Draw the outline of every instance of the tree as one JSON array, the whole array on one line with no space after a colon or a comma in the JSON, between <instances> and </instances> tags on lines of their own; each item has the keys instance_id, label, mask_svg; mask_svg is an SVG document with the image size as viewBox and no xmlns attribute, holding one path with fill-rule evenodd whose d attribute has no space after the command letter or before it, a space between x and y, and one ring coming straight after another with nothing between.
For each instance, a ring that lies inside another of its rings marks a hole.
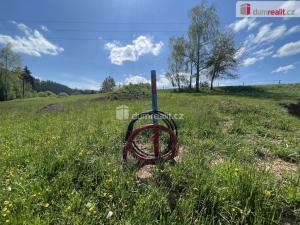
<instances>
[{"instance_id":1,"label":"tree","mask_svg":"<svg viewBox=\"0 0 300 225\"><path fill-rule=\"evenodd\" d=\"M237 60L235 56L237 51L234 44L234 39L231 35L223 34L219 34L217 38L215 38L211 54L206 63L206 65L208 69L208 78L210 81L210 88L212 91L213 87L213 83L215 79L233 79L237 77L237 75L233 73L234 69L236 68L238 64Z\"/></svg>"},{"instance_id":2,"label":"tree","mask_svg":"<svg viewBox=\"0 0 300 225\"><path fill-rule=\"evenodd\" d=\"M171 38L170 41L170 47L172 51L168 63L168 72L166 73L166 77L171 83L174 88L175 86L180 90L182 86L182 83L185 83L185 78L186 80L185 73L185 57L184 53L185 49L185 41L183 37L180 37L176 38Z\"/></svg>"},{"instance_id":3,"label":"tree","mask_svg":"<svg viewBox=\"0 0 300 225\"><path fill-rule=\"evenodd\" d=\"M100 89L104 92L110 92L114 90L112 89L116 86L115 81L111 76L107 76L109 77L106 77L102 83L102 88Z\"/></svg>"},{"instance_id":4,"label":"tree","mask_svg":"<svg viewBox=\"0 0 300 225\"><path fill-rule=\"evenodd\" d=\"M29 70L27 66L25 66L22 73L21 74L20 78L22 81L22 95L24 99L25 95L25 85L28 84L33 88L35 82L35 78L31 75L31 71Z\"/></svg>"},{"instance_id":5,"label":"tree","mask_svg":"<svg viewBox=\"0 0 300 225\"><path fill-rule=\"evenodd\" d=\"M6 100L8 99L8 78L9 72L16 70L21 65L21 61L19 55L13 52L11 44L7 44L5 47L0 50L0 57L1 81L3 82L1 90L2 90L0 94L1 99Z\"/></svg>"},{"instance_id":6,"label":"tree","mask_svg":"<svg viewBox=\"0 0 300 225\"><path fill-rule=\"evenodd\" d=\"M189 83L189 88L192 88L193 72L193 68L194 68L193 64L194 54L194 48L193 50L191 42L187 41L186 40L185 48L186 64L186 71L190 72Z\"/></svg>"},{"instance_id":7,"label":"tree","mask_svg":"<svg viewBox=\"0 0 300 225\"><path fill-rule=\"evenodd\" d=\"M201 70L205 69L205 57L207 54L206 52L208 48L209 42L216 35L217 31L218 24L218 19L214 5L208 6L204 0L201 4L191 9L189 13L189 16L191 20L191 24L188 31L188 34L191 51L192 61L195 66L196 70L196 91L199 91L200 73Z\"/></svg>"}]
</instances>

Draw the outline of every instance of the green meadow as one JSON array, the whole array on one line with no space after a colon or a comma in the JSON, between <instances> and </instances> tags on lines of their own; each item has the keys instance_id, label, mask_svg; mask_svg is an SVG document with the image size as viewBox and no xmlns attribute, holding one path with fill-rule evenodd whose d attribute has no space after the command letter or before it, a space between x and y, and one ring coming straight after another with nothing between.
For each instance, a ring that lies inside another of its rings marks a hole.
<instances>
[{"instance_id":1,"label":"green meadow","mask_svg":"<svg viewBox=\"0 0 300 225\"><path fill-rule=\"evenodd\" d=\"M140 167L123 165L121 155L125 133L130 120L121 121L116 119L116 107L123 105L129 106L130 114L146 111L151 108L150 99L105 101L100 99L101 94L58 97L35 98L0 102L0 224L241 224L300 224L300 118L288 112L287 105L300 103L300 84L244 87L218 88L213 91L203 91L199 93L176 93L170 90L158 92L158 104L161 111L173 114L178 113L185 115L182 120L176 120L179 133L181 161L174 164L169 162L157 164L151 178L144 180L138 179L136 174ZM52 103L62 104L63 109L40 112L41 108Z\"/></svg>"}]
</instances>

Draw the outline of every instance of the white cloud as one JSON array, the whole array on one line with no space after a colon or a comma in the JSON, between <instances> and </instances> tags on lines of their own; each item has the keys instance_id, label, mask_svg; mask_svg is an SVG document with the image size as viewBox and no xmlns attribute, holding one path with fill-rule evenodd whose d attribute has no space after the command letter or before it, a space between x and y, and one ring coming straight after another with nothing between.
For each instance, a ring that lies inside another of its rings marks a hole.
<instances>
[{"instance_id":1,"label":"white cloud","mask_svg":"<svg viewBox=\"0 0 300 225\"><path fill-rule=\"evenodd\" d=\"M235 55L234 58L237 59L241 58L245 53L247 49L246 47L242 47L239 49L238 50Z\"/></svg>"},{"instance_id":2,"label":"white cloud","mask_svg":"<svg viewBox=\"0 0 300 225\"><path fill-rule=\"evenodd\" d=\"M47 26L43 25L40 26L43 31L47 31L48 33L49 30Z\"/></svg>"},{"instance_id":3,"label":"white cloud","mask_svg":"<svg viewBox=\"0 0 300 225\"><path fill-rule=\"evenodd\" d=\"M273 42L274 42L283 37L300 31L300 26L298 25L288 28L284 25L280 25L275 27L274 28L272 22L261 26L256 34L250 34L244 42L242 47L238 53L237 51L236 57L237 59L243 56L247 52L252 54L242 62L241 66L247 66L252 65L259 61L260 61L273 54L273 45L266 48L255 51L255 50ZM281 57L285 56L289 50L290 54L297 54L300 50L296 50L298 45L294 43L292 49L288 46L282 46L283 49L279 49L276 55L273 55L273 57Z\"/></svg>"},{"instance_id":4,"label":"white cloud","mask_svg":"<svg viewBox=\"0 0 300 225\"><path fill-rule=\"evenodd\" d=\"M149 83L150 85L151 81L146 79L146 78L141 75L130 75L128 76L127 76L124 82L126 85L130 83L132 84ZM170 82L164 75L160 75L160 77L157 81L157 88L167 88L171 87L171 83Z\"/></svg>"},{"instance_id":5,"label":"white cloud","mask_svg":"<svg viewBox=\"0 0 300 225\"><path fill-rule=\"evenodd\" d=\"M244 42L244 46L250 51L257 48L258 46L262 44L266 44L274 42L279 39L285 36L299 32L300 32L300 26L298 25L292 27L288 29L285 25L280 25L276 27L272 28L272 23L270 23L261 26L256 34L250 34Z\"/></svg>"},{"instance_id":6,"label":"white cloud","mask_svg":"<svg viewBox=\"0 0 300 225\"><path fill-rule=\"evenodd\" d=\"M253 53L253 54L261 60L262 60L266 57L273 54L273 46L270 46L270 47L262 49L259 50Z\"/></svg>"},{"instance_id":7,"label":"white cloud","mask_svg":"<svg viewBox=\"0 0 300 225\"><path fill-rule=\"evenodd\" d=\"M150 83L151 82L144 77L140 75L129 75L125 80L125 82L124 82L126 85L131 83L132 84Z\"/></svg>"},{"instance_id":8,"label":"white cloud","mask_svg":"<svg viewBox=\"0 0 300 225\"><path fill-rule=\"evenodd\" d=\"M286 35L287 33L287 35L295 33L300 32L300 25L297 25L292 27L287 31Z\"/></svg>"},{"instance_id":9,"label":"white cloud","mask_svg":"<svg viewBox=\"0 0 300 225\"><path fill-rule=\"evenodd\" d=\"M247 58L243 61L241 65L246 67L254 64L259 61L263 60L264 59L268 56L273 54L273 46L270 46L270 47L263 49L257 50L259 51L254 52L252 57Z\"/></svg>"},{"instance_id":10,"label":"white cloud","mask_svg":"<svg viewBox=\"0 0 300 225\"><path fill-rule=\"evenodd\" d=\"M271 73L286 73L291 70L296 68L295 67L293 64L291 64L286 66L280 67L272 71Z\"/></svg>"},{"instance_id":11,"label":"white cloud","mask_svg":"<svg viewBox=\"0 0 300 225\"><path fill-rule=\"evenodd\" d=\"M299 52L300 54L300 40L296 42L290 42L284 45L278 49L275 55L272 56L274 57L284 57L298 54Z\"/></svg>"},{"instance_id":12,"label":"white cloud","mask_svg":"<svg viewBox=\"0 0 300 225\"><path fill-rule=\"evenodd\" d=\"M233 31L238 32L241 30L246 29L246 27L249 31L250 30L259 24L258 23L255 19L256 18L252 18L246 17L245 18L238 20L233 23L229 25L229 29L230 27Z\"/></svg>"},{"instance_id":13,"label":"white cloud","mask_svg":"<svg viewBox=\"0 0 300 225\"><path fill-rule=\"evenodd\" d=\"M273 42L275 41L284 35L287 30L286 26L285 25L281 25L276 27L273 29L271 29L272 25L272 23L268 23L270 24L262 25L264 26L260 27L259 31L253 40L253 43L257 44L265 42Z\"/></svg>"},{"instance_id":14,"label":"white cloud","mask_svg":"<svg viewBox=\"0 0 300 225\"><path fill-rule=\"evenodd\" d=\"M48 40L37 30L33 30L25 25L26 24L19 23L19 24L13 21L12 23L16 25L18 29L24 33L26 35L22 37L18 36L16 36L12 37L12 36L0 34L0 43L2 44L6 44L10 43L12 46L12 50L18 53L22 53L34 56L40 56L43 54L53 55L57 55L62 52L64 51L64 49L52 43Z\"/></svg>"},{"instance_id":15,"label":"white cloud","mask_svg":"<svg viewBox=\"0 0 300 225\"><path fill-rule=\"evenodd\" d=\"M241 65L246 67L254 64L258 61L258 58L254 57L250 57L248 58L247 58L243 61Z\"/></svg>"},{"instance_id":16,"label":"white cloud","mask_svg":"<svg viewBox=\"0 0 300 225\"><path fill-rule=\"evenodd\" d=\"M115 41L113 42L109 42L105 44L105 48L110 51L109 59L110 59L112 64L121 65L122 65L124 61L136 61L138 60L140 56L147 54L152 54L155 56L159 55L160 52L163 46L163 42L154 43L152 39L152 38L145 36L140 36L133 40L131 44L128 44L124 46L121 46L121 44Z\"/></svg>"}]
</instances>

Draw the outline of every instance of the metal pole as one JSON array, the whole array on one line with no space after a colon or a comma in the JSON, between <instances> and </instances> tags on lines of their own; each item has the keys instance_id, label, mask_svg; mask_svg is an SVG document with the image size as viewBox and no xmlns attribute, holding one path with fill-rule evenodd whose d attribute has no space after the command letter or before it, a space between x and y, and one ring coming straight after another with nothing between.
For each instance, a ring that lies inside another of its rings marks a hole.
<instances>
[{"instance_id":1,"label":"metal pole","mask_svg":"<svg viewBox=\"0 0 300 225\"><path fill-rule=\"evenodd\" d=\"M151 72L151 81L152 99L152 108L153 112L157 112L158 111L157 100L157 96L156 79L156 72L157 71L153 70ZM159 134L157 129L153 129L153 137L152 135L153 140L154 154L156 158L160 158L159 149ZM154 125L158 124L158 121L156 117L157 114L153 114L152 118L153 122Z\"/></svg>"},{"instance_id":2,"label":"metal pole","mask_svg":"<svg viewBox=\"0 0 300 225\"><path fill-rule=\"evenodd\" d=\"M158 111L157 100L157 95L156 78L156 72L157 71L153 70L151 72L151 82L152 98L152 109L154 112ZM153 124L157 124L158 123L157 118L156 119L154 115L153 116Z\"/></svg>"}]
</instances>

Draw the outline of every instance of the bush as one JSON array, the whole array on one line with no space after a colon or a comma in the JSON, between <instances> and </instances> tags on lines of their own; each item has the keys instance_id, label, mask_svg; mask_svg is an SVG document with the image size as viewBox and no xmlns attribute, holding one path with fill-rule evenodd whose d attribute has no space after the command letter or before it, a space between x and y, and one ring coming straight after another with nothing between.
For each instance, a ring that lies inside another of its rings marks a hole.
<instances>
[{"instance_id":1,"label":"bush","mask_svg":"<svg viewBox=\"0 0 300 225\"><path fill-rule=\"evenodd\" d=\"M44 92L40 92L37 94L39 98L40 97L52 97L56 96L56 94L50 91L46 91Z\"/></svg>"},{"instance_id":2,"label":"bush","mask_svg":"<svg viewBox=\"0 0 300 225\"><path fill-rule=\"evenodd\" d=\"M62 92L57 95L60 97L65 97L69 96L67 93L63 92Z\"/></svg>"},{"instance_id":3,"label":"bush","mask_svg":"<svg viewBox=\"0 0 300 225\"><path fill-rule=\"evenodd\" d=\"M142 94L146 95L152 93L150 92L151 88L150 84L129 84L127 85L126 85L120 88L117 92L123 92L133 94Z\"/></svg>"}]
</instances>

